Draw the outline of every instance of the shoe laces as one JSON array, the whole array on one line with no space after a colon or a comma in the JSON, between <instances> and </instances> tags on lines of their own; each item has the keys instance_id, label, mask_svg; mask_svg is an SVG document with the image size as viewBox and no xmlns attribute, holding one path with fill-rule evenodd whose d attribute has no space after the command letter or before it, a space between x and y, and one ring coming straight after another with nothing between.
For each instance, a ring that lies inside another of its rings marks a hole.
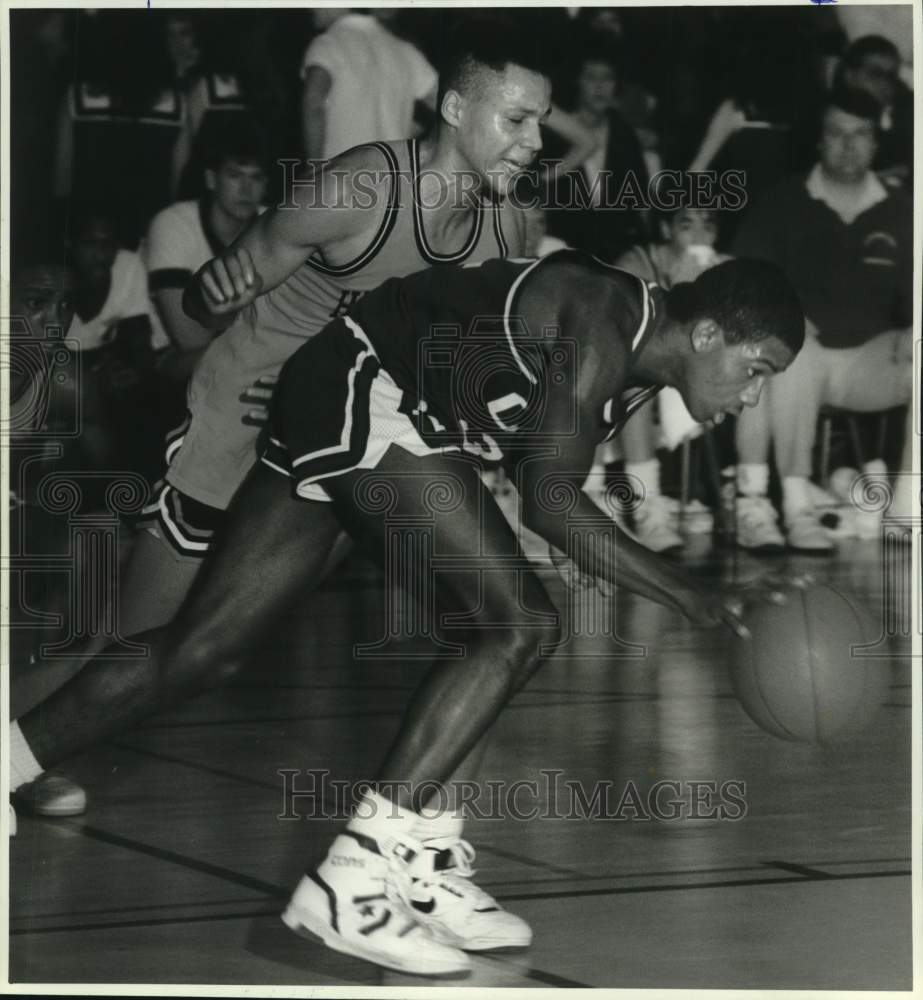
<instances>
[{"instance_id":1,"label":"shoe laces","mask_svg":"<svg viewBox=\"0 0 923 1000\"><path fill-rule=\"evenodd\" d=\"M492 896L471 881L476 872L473 865L476 855L475 849L465 840L458 837L436 839L425 842L428 850L437 850L441 864L429 876L419 880L422 888L431 885L439 886L460 902L465 901L475 909L496 909L497 905Z\"/></svg>"}]
</instances>

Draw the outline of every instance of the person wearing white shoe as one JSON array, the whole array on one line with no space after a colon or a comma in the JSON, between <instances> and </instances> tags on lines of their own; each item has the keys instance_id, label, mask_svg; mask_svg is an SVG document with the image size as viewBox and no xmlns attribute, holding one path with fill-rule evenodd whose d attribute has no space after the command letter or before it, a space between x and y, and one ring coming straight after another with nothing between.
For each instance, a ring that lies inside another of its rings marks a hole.
<instances>
[{"instance_id":1,"label":"person wearing white shoe","mask_svg":"<svg viewBox=\"0 0 923 1000\"><path fill-rule=\"evenodd\" d=\"M770 260L782 268L794 285L805 308L808 337L794 365L772 384L759 407L741 415L737 429L738 463L764 484L758 496L765 498L771 444L781 482L786 543L792 549L823 554L833 551L832 533L821 522L810 480L819 413L823 405L861 412L881 411L910 402L913 383L913 345L910 325L912 298L912 216L910 203L900 191L887 191L872 171L880 107L863 91L838 90L829 98L822 117L818 162L806 177L791 178L770 192L747 214L735 240L734 252ZM873 504L849 517L865 534L880 532L880 513ZM910 473L913 435L907 427L901 470ZM885 471L878 460L864 470L873 479ZM772 533L765 501L759 527Z\"/></svg>"}]
</instances>

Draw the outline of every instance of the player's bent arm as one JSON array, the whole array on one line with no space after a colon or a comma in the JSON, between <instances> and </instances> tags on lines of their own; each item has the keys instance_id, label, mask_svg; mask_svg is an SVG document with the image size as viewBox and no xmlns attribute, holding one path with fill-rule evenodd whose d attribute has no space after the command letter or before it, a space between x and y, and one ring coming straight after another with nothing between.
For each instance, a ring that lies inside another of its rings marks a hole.
<instances>
[{"instance_id":1,"label":"player's bent arm","mask_svg":"<svg viewBox=\"0 0 923 1000\"><path fill-rule=\"evenodd\" d=\"M605 516L582 490L598 443L601 414L607 400L619 395L627 374L629 354L626 342L615 337L612 329L617 319L631 308L622 283L572 273L566 281L547 281L525 292L519 305L527 321L547 322L553 317L562 332L558 341L570 341L570 366L561 379L548 378L545 383L546 403L539 438L530 450L528 437L522 442L517 472L524 524L569 557L583 573L623 587L673 609L704 625L726 620L726 609L691 577L625 534L609 517ZM587 530L571 533L570 526L575 516ZM557 454L548 458L542 454L555 444ZM573 498L573 504L555 502L562 497ZM567 278L567 264L557 276ZM566 301L562 302L561 288L565 288Z\"/></svg>"},{"instance_id":2,"label":"player's bent arm","mask_svg":"<svg viewBox=\"0 0 923 1000\"><path fill-rule=\"evenodd\" d=\"M226 328L243 308L287 279L313 251L336 252L339 246L359 243L376 230L386 209L388 179L383 179L385 162L381 153L370 147L359 147L317 166L305 179L298 179L282 204L262 214L222 255L213 259L199 269L184 293L183 306L188 316L212 331Z\"/></svg>"}]
</instances>

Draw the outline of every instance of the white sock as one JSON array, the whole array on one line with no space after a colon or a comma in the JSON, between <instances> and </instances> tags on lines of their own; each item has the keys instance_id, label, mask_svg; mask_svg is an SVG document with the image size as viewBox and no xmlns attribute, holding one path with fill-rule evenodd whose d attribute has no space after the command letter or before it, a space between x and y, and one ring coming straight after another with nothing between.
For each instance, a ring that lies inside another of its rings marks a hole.
<instances>
[{"instance_id":1,"label":"white sock","mask_svg":"<svg viewBox=\"0 0 923 1000\"><path fill-rule=\"evenodd\" d=\"M769 477L769 465L765 463L740 463L737 467L737 487L739 495L750 497L764 497L768 495Z\"/></svg>"},{"instance_id":2,"label":"white sock","mask_svg":"<svg viewBox=\"0 0 923 1000\"><path fill-rule=\"evenodd\" d=\"M35 780L42 774L44 770L33 754L20 728L18 722L14 720L10 725L10 791L14 792L20 787Z\"/></svg>"},{"instance_id":3,"label":"white sock","mask_svg":"<svg viewBox=\"0 0 923 1000\"><path fill-rule=\"evenodd\" d=\"M637 477L643 485L645 496L659 496L661 491L660 484L660 461L655 457L641 462L626 462L624 467L626 474Z\"/></svg>"},{"instance_id":4,"label":"white sock","mask_svg":"<svg viewBox=\"0 0 923 1000\"><path fill-rule=\"evenodd\" d=\"M463 817L449 810L424 807L418 817L413 830L413 836L421 841L447 837L460 837L463 826Z\"/></svg>"},{"instance_id":5,"label":"white sock","mask_svg":"<svg viewBox=\"0 0 923 1000\"><path fill-rule=\"evenodd\" d=\"M354 815L347 824L347 830L370 838L381 844L385 844L391 838L406 835L412 835L419 818L413 811L399 806L383 796L368 790L357 805Z\"/></svg>"},{"instance_id":6,"label":"white sock","mask_svg":"<svg viewBox=\"0 0 923 1000\"><path fill-rule=\"evenodd\" d=\"M782 479L783 510L788 518L812 506L808 488L808 479L804 477L789 476Z\"/></svg>"}]
</instances>

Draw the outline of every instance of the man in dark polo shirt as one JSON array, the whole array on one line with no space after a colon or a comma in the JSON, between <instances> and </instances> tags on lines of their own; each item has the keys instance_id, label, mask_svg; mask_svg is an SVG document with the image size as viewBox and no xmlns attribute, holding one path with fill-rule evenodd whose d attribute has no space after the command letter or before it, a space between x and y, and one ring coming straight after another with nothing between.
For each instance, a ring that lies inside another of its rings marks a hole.
<instances>
[{"instance_id":1,"label":"man in dark polo shirt","mask_svg":"<svg viewBox=\"0 0 923 1000\"><path fill-rule=\"evenodd\" d=\"M789 370L774 381L758 407L743 414L738 423L738 542L749 549L779 546L783 540L767 497L769 445L771 440L782 485L784 517L789 548L823 552L832 549L832 541L813 513L809 483L819 410L824 404L870 413L910 402L912 391L912 204L902 192L887 190L872 171L881 108L868 92L840 89L830 97L822 113L818 162L807 176L792 177L771 190L748 214L735 241L734 254L764 258L780 265L794 285L805 309L808 335L804 348ZM910 472L912 439L909 416L902 469ZM863 471L884 475L884 463L878 459Z\"/></svg>"}]
</instances>

